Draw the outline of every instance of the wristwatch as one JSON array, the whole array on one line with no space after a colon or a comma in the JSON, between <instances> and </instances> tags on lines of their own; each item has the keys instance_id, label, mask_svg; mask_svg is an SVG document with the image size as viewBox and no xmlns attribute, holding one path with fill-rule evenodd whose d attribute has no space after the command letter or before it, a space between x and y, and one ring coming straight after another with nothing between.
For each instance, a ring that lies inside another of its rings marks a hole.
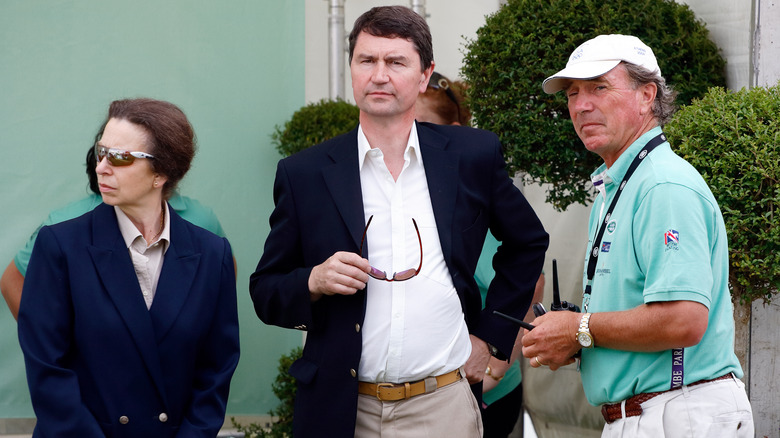
<instances>
[{"instance_id":1,"label":"wristwatch","mask_svg":"<svg viewBox=\"0 0 780 438\"><path fill-rule=\"evenodd\" d=\"M495 357L496 359L505 360L506 360L506 356L505 356L495 347L493 345L487 344L488 346L488 352L489 350L491 356Z\"/></svg>"},{"instance_id":2,"label":"wristwatch","mask_svg":"<svg viewBox=\"0 0 780 438\"><path fill-rule=\"evenodd\" d=\"M591 316L591 313L585 313L581 318L579 328L576 334L576 339L582 348L592 348L594 345L594 341L589 329L589 320Z\"/></svg>"}]
</instances>

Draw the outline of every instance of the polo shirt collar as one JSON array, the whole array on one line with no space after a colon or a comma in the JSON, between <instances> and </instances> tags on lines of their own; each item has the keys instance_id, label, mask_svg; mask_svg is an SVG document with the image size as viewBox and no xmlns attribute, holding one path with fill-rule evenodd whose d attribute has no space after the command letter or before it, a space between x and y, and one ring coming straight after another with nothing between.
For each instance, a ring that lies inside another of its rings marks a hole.
<instances>
[{"instance_id":1,"label":"polo shirt collar","mask_svg":"<svg viewBox=\"0 0 780 438\"><path fill-rule=\"evenodd\" d=\"M596 188L602 182L606 184L613 182L617 184L621 183L633 160L649 141L661 133L663 128L657 126L648 131L641 136L621 154L611 167L607 168L606 164L603 164L591 174L591 180Z\"/></svg>"}]
</instances>

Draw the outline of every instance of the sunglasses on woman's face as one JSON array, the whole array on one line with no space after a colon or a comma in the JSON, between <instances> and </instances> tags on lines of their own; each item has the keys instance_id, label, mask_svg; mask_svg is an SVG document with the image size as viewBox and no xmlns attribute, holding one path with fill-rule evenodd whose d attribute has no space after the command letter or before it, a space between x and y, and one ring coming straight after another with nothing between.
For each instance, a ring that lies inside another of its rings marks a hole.
<instances>
[{"instance_id":1,"label":"sunglasses on woman's face","mask_svg":"<svg viewBox=\"0 0 780 438\"><path fill-rule=\"evenodd\" d=\"M378 269L372 266L368 274L373 278L390 282L395 281L406 281L418 275L421 269L422 265L423 250L420 233L416 221L412 218L413 225L417 234L418 240L420 247L420 261L417 269L412 268L399 272L393 274L392 278L388 278L386 272ZM363 246L368 228L373 218L373 214L369 219L365 228L361 239L360 252L361 258L363 253Z\"/></svg>"},{"instance_id":2,"label":"sunglasses on woman's face","mask_svg":"<svg viewBox=\"0 0 780 438\"><path fill-rule=\"evenodd\" d=\"M129 151L107 148L96 143L95 146L95 154L98 164L105 158L108 158L108 162L113 166L127 166L132 164L136 158L154 159L155 157L147 153L135 151Z\"/></svg>"}]
</instances>

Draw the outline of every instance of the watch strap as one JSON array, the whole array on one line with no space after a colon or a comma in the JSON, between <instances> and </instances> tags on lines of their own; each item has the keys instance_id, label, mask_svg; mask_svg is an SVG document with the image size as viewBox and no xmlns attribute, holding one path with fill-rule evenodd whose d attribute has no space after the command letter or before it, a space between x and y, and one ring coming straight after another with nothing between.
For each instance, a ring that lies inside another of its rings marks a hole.
<instances>
[{"instance_id":1,"label":"watch strap","mask_svg":"<svg viewBox=\"0 0 780 438\"><path fill-rule=\"evenodd\" d=\"M501 353L501 351L496 347L489 343L486 343L490 354L491 356L501 360L505 360L507 359L505 355Z\"/></svg>"},{"instance_id":2,"label":"watch strap","mask_svg":"<svg viewBox=\"0 0 780 438\"><path fill-rule=\"evenodd\" d=\"M589 321L591 317L592 313L586 313L581 316L578 331L575 336L576 340L582 347L587 348L591 348L595 346L595 342L589 328ZM580 336L583 335L590 339L589 345L586 345L580 342Z\"/></svg>"}]
</instances>

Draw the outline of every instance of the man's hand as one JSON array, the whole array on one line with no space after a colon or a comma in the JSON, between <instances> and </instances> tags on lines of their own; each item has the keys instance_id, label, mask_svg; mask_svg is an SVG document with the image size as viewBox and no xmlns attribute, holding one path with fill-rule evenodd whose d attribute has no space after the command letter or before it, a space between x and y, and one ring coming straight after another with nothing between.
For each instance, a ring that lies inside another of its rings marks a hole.
<instances>
[{"instance_id":1,"label":"man's hand","mask_svg":"<svg viewBox=\"0 0 780 438\"><path fill-rule=\"evenodd\" d=\"M549 312L533 320L535 327L532 331L525 331L522 339L523 347L522 351L524 356L528 358L532 367L549 366L551 370L555 370L562 366L574 363L573 355L581 348L575 337L578 330L581 313L561 311L557 312Z\"/></svg>"},{"instance_id":2,"label":"man's hand","mask_svg":"<svg viewBox=\"0 0 780 438\"><path fill-rule=\"evenodd\" d=\"M314 267L309 275L308 284L312 301L316 301L323 295L350 295L365 288L369 277L367 273L370 269L369 262L357 254L350 252L337 252L321 264Z\"/></svg>"},{"instance_id":3,"label":"man's hand","mask_svg":"<svg viewBox=\"0 0 780 438\"><path fill-rule=\"evenodd\" d=\"M470 335L472 347L470 356L465 365L465 370L467 379L470 384L478 383L484 379L485 372L491 356L487 343L474 335Z\"/></svg>"}]
</instances>

